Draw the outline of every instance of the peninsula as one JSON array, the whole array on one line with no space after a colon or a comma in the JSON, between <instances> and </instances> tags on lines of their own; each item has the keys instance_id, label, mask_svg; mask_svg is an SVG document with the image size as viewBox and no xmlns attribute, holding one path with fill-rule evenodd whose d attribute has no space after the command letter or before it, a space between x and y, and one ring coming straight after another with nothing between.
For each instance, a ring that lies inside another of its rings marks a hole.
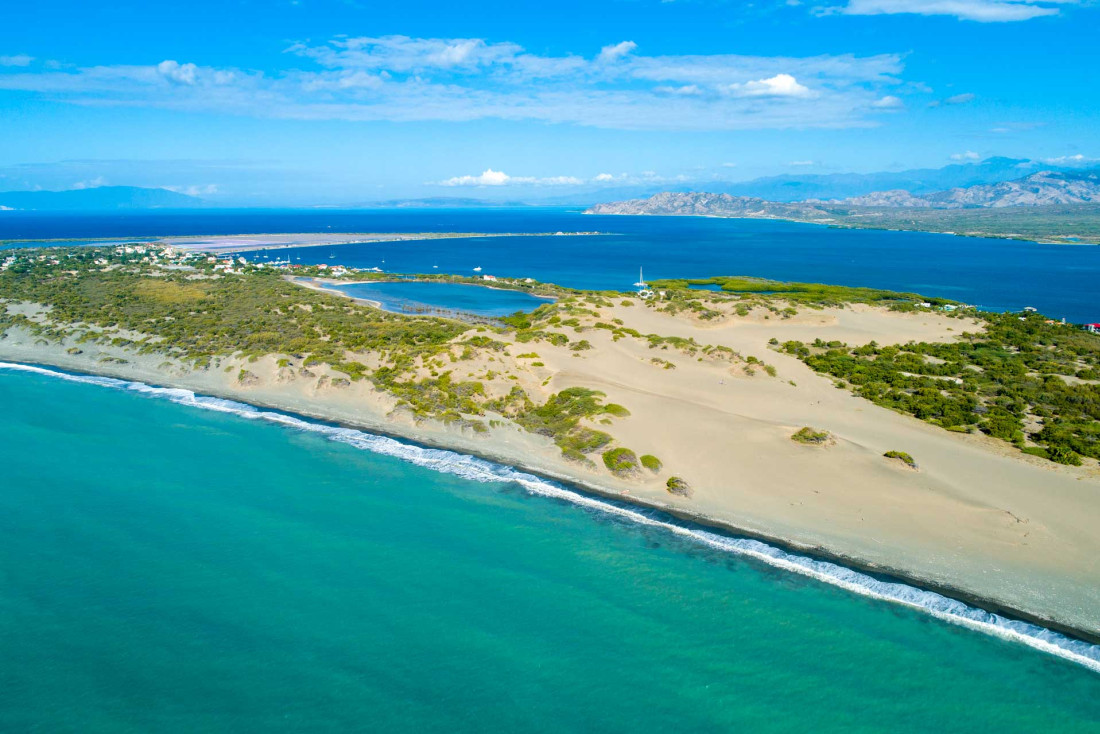
<instances>
[{"instance_id":1,"label":"peninsula","mask_svg":"<svg viewBox=\"0 0 1100 734\"><path fill-rule=\"evenodd\" d=\"M529 312L484 322L388 313L330 291L303 287L284 269L156 244L12 251L0 263L0 361L42 364L176 387L313 416L493 458L622 498L894 574L1093 638L1100 637L1100 399L1100 337L1035 314L985 314L946 301L887 291L731 277L649 283L630 293L577 291L526 279L499 279L492 284L557 299ZM384 275L318 268L298 268L293 273L337 281L386 279Z\"/></svg>"}]
</instances>

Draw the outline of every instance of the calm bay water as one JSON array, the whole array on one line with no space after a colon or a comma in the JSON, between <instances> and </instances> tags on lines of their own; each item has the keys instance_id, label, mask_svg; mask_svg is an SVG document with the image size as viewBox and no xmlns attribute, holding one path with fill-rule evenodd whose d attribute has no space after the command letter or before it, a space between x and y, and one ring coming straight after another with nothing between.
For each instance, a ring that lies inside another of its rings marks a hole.
<instances>
[{"instance_id":1,"label":"calm bay water","mask_svg":"<svg viewBox=\"0 0 1100 734\"><path fill-rule=\"evenodd\" d=\"M514 481L473 481L327 438L325 434L153 398L149 394L0 369L0 696L0 730L108 732L307 731L830 731L1087 732L1100 728L1100 675L1066 660L704 546L669 532L584 506L531 493ZM236 411L231 405L208 400L207 407Z\"/></svg>"},{"instance_id":2,"label":"calm bay water","mask_svg":"<svg viewBox=\"0 0 1100 734\"><path fill-rule=\"evenodd\" d=\"M876 287L950 298L992 309L1018 309L1031 305L1050 316L1077 322L1100 322L1100 308L1093 297L1100 278L1100 246L1051 245L922 233L845 230L776 221L665 217L632 217L584 216L575 209L521 208L482 210L233 211L229 210L86 215L51 215L17 212L0 212L0 239L306 232L464 232L509 233L601 230L612 234L598 237L490 238L308 248L278 251L304 263L338 263L358 267L382 267L388 272L442 272L469 275L480 265L484 273L512 277L528 277L578 288L630 289L641 266L648 278L750 275L776 279Z\"/></svg>"},{"instance_id":3,"label":"calm bay water","mask_svg":"<svg viewBox=\"0 0 1100 734\"><path fill-rule=\"evenodd\" d=\"M451 309L487 317L507 316L518 311L532 311L541 305L552 302L552 299L536 297L522 292L457 283L417 282L382 282L334 285L330 288L353 297L377 301L384 310L396 312L414 312L425 309Z\"/></svg>"}]
</instances>

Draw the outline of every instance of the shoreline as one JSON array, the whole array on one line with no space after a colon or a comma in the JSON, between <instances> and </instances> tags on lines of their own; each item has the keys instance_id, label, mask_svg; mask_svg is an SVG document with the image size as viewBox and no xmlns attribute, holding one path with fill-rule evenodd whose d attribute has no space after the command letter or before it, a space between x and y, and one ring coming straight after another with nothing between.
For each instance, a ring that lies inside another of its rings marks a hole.
<instances>
[{"instance_id":1,"label":"shoreline","mask_svg":"<svg viewBox=\"0 0 1100 734\"><path fill-rule=\"evenodd\" d=\"M32 361L5 354L0 359L22 365L56 370L73 375L107 377L154 387L184 389L199 395L229 400L246 405L306 419L313 422L356 430L425 448L439 449L476 458L560 484L585 496L598 498L618 505L658 512L683 523L737 538L759 541L785 552L827 562L868 575L877 580L903 584L921 591L928 591L992 614L1037 626L1092 645L1100 645L1100 634L1045 615L1030 612L1003 600L970 592L959 586L932 579L918 573L889 565L865 560L820 544L805 543L755 528L626 493L577 476L536 465L488 448L481 449L467 442L438 438L425 431L396 424L341 418L321 410L257 396L244 396L238 391L196 386L162 373L159 380L137 379L125 370L101 367L93 371L61 362L78 360L49 360L45 354ZM932 611L913 602L884 599L928 612Z\"/></svg>"},{"instance_id":2,"label":"shoreline","mask_svg":"<svg viewBox=\"0 0 1100 734\"><path fill-rule=\"evenodd\" d=\"M1041 245L1070 246L1080 245L1093 247L1100 246L1100 239L1093 241L1082 239L1075 241L1062 241L988 232L968 232L942 231L930 229L908 229L886 226L880 227L841 222L833 219L827 221L773 216L727 216L716 214L631 213L613 213L583 211L582 214L588 216L606 216L687 217L755 221L776 221L819 226L836 229L859 231L885 231L953 236L967 238L1005 240Z\"/></svg>"},{"instance_id":3,"label":"shoreline","mask_svg":"<svg viewBox=\"0 0 1100 734\"><path fill-rule=\"evenodd\" d=\"M216 254L230 254L300 248L395 242L425 241L440 239L459 239L515 237L600 236L613 233L597 231L572 231L568 232L506 232L500 233L454 232L375 233L361 232L334 233L330 232L258 233L245 233L201 235L144 235L84 238L72 237L13 239L0 239L0 246L6 246L10 249L67 246L78 242L82 246L136 244L169 246L189 251ZM339 235L364 238L329 241L305 242L272 242L244 245L236 244L216 245L201 242L194 245L188 244L186 240L212 240L234 238L261 238L300 237L311 236L325 238Z\"/></svg>"}]
</instances>

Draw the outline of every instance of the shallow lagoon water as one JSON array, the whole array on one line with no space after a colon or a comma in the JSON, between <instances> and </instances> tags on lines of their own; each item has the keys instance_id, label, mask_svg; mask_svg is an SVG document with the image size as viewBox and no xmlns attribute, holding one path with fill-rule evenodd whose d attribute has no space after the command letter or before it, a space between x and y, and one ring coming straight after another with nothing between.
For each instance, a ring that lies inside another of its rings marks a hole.
<instances>
[{"instance_id":1,"label":"shallow lagoon water","mask_svg":"<svg viewBox=\"0 0 1100 734\"><path fill-rule=\"evenodd\" d=\"M414 282L391 281L389 282L334 284L325 286L351 297L377 301L384 310L401 313L431 312L435 310L453 310L485 317L497 317L510 315L519 311L530 312L554 299L538 297L524 292L462 283Z\"/></svg>"},{"instance_id":2,"label":"shallow lagoon water","mask_svg":"<svg viewBox=\"0 0 1100 734\"><path fill-rule=\"evenodd\" d=\"M514 481L473 481L283 425L42 375L0 371L0 454L5 480L0 490L0 729L7 731L448 731L917 731L1086 732L1100 728L1100 675L1066 660L692 542L675 534L564 500L530 493Z\"/></svg>"}]
</instances>

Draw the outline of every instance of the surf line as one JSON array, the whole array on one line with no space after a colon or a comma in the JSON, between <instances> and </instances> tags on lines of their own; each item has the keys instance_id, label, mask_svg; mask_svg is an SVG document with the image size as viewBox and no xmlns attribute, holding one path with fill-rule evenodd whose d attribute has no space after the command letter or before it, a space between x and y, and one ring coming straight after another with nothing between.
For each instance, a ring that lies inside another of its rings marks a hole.
<instances>
[{"instance_id":1,"label":"surf line","mask_svg":"<svg viewBox=\"0 0 1100 734\"><path fill-rule=\"evenodd\" d=\"M115 378L66 372L35 365L0 362L0 370L29 373L62 380L121 390L200 409L232 414L248 420L260 420L304 432L316 433L337 442L382 455L393 457L428 469L479 482L505 482L517 484L530 494L562 500L583 509L611 516L642 526L657 528L697 544L734 555L747 557L863 596L915 609L943 621L1013 642L1068 660L1100 674L1100 646L1025 621L1008 618L928 590L900 582L883 580L833 562L800 555L752 538L740 538L685 524L661 512L625 506L569 488L563 484L501 464L449 450L421 446L353 428L327 424L222 398L200 395L188 389L161 387Z\"/></svg>"}]
</instances>

